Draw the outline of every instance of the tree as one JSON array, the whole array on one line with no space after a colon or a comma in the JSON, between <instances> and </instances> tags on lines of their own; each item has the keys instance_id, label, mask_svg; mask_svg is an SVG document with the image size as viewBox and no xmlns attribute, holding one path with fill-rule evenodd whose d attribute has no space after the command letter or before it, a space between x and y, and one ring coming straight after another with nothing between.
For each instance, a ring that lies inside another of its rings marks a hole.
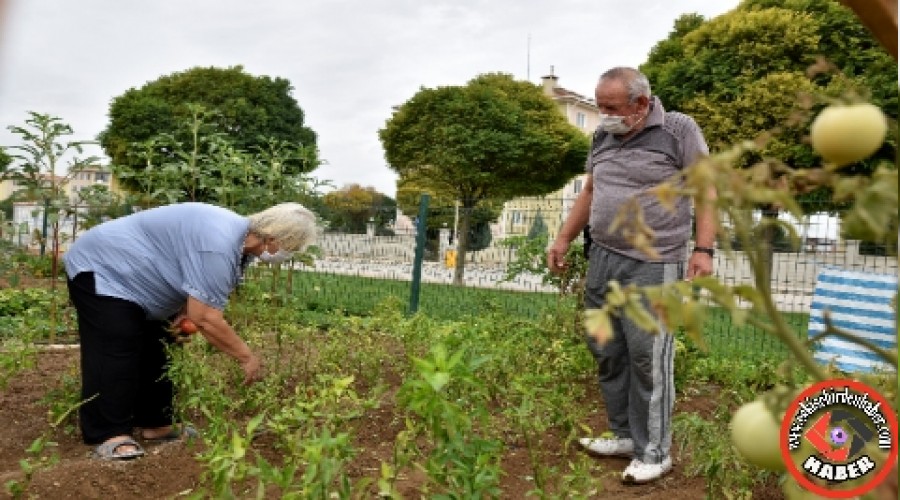
<instances>
[{"instance_id":1,"label":"tree","mask_svg":"<svg viewBox=\"0 0 900 500\"><path fill-rule=\"evenodd\" d=\"M539 209L534 220L528 232L527 237L529 240L541 237L548 237L548 229L541 213Z\"/></svg>"},{"instance_id":2,"label":"tree","mask_svg":"<svg viewBox=\"0 0 900 500\"><path fill-rule=\"evenodd\" d=\"M128 213L128 207L123 205L121 196L104 185L94 185L85 187L77 192L73 214L75 221L73 225L73 233L79 230L87 230L108 220L120 217Z\"/></svg>"},{"instance_id":3,"label":"tree","mask_svg":"<svg viewBox=\"0 0 900 500\"><path fill-rule=\"evenodd\" d=\"M490 198L501 202L515 197L545 194L561 187L573 176L581 172L589 141L581 131L569 124L538 86L501 74L483 74L464 85L422 89L397 109L379 134L389 165L403 181L460 203L459 252L453 283L462 284L472 212L479 203Z\"/></svg>"},{"instance_id":4,"label":"tree","mask_svg":"<svg viewBox=\"0 0 900 500\"><path fill-rule=\"evenodd\" d=\"M822 162L804 139L813 113L809 112L853 91L870 96L869 100L886 111L892 119L897 119L898 89L894 79L898 67L853 13L835 0L744 0L736 9L707 21L693 14L680 17L668 38L655 46L641 69L649 78L655 91L668 109L680 110L692 115L701 127L713 151L727 149L738 140L761 140L763 147L743 150L737 166L748 167L766 158L776 158L793 168L815 168ZM801 195L799 201L807 212L840 210L846 206L833 198L827 185ZM878 155L846 168L851 173L871 173L881 160L893 159L896 154L896 139L892 137L884 143ZM757 208L769 219L759 241L770 248L768 263L772 262L771 250L777 235L773 230L779 211L777 206L762 202Z\"/></svg>"},{"instance_id":5,"label":"tree","mask_svg":"<svg viewBox=\"0 0 900 500\"><path fill-rule=\"evenodd\" d=\"M323 196L324 213L323 218L327 221L329 230L362 234L366 233L368 223L372 221L375 225L376 233L385 234L386 226L394 222L396 213L396 201L384 194L379 192L373 187L363 187L358 184L352 184L328 193Z\"/></svg>"},{"instance_id":6,"label":"tree","mask_svg":"<svg viewBox=\"0 0 900 500\"><path fill-rule=\"evenodd\" d=\"M316 149L278 139L261 138L256 153L238 149L227 135L216 131L216 127L210 123L211 113L200 105L188 104L186 108L190 114L178 128L170 133L162 133L147 140L133 145L129 152L129 157L140 162L138 168L127 164L112 165L115 175L132 190L127 203L145 207L187 201L203 201L230 208L240 213L252 213L270 205L272 200L290 200L308 203L315 198L320 182L305 173L291 173L288 165L299 160L308 165L319 165ZM181 142L175 136L186 132L187 139Z\"/></svg>"},{"instance_id":7,"label":"tree","mask_svg":"<svg viewBox=\"0 0 900 500\"><path fill-rule=\"evenodd\" d=\"M13 159L5 152L3 148L0 148L0 171L5 170L8 166L8 165L12 163Z\"/></svg>"},{"instance_id":8,"label":"tree","mask_svg":"<svg viewBox=\"0 0 900 500\"><path fill-rule=\"evenodd\" d=\"M400 178L397 189L397 198L398 208L406 215L413 218L418 216L420 200L423 193L427 193L431 198L426 222L427 242L427 249L431 252L437 252L440 246L438 240L440 229L446 228L451 230L451 240L458 243L459 217L461 210L456 199L446 195L442 195L416 185ZM502 203L489 199L479 201L471 210L466 251L471 252L478 251L488 247L491 243L490 224L496 221L502 211Z\"/></svg>"},{"instance_id":9,"label":"tree","mask_svg":"<svg viewBox=\"0 0 900 500\"><path fill-rule=\"evenodd\" d=\"M100 144L115 165L124 165L136 170L144 169L145 163L135 150L137 144L145 145L163 134L171 134L173 142L189 144L193 142L190 130L181 126L194 116L198 107L206 111L206 122L213 132L221 134L238 150L253 153L265 149L267 142L275 140L315 150L316 134L304 124L304 113L290 93L292 88L288 80L247 74L240 65L226 69L199 67L161 77L137 89L133 88L113 99L109 109L110 123L99 135ZM318 166L317 162L307 162L302 158L294 158L287 162L285 171L291 174L308 173ZM155 151L161 155L171 154L167 148L160 147ZM208 153L207 149L197 153Z\"/></svg>"},{"instance_id":10,"label":"tree","mask_svg":"<svg viewBox=\"0 0 900 500\"><path fill-rule=\"evenodd\" d=\"M821 161L802 139L809 125L808 121L796 121L793 112L803 108L821 107L831 98L846 94L849 89L869 89L871 101L896 119L898 110L897 65L883 50L854 14L835 0L744 0L736 9L708 21L695 14L681 16L667 39L658 43L641 69L650 79L655 94L659 96L668 109L680 110L693 115L703 130L713 150L721 150L740 140L753 140L766 131L776 131L763 148L741 162L746 166L763 157L777 157L793 167L814 167ZM896 153L896 139L890 139L878 155L855 166L855 172L871 172L879 160L893 158ZM818 192L800 199L814 206L831 198L826 193ZM834 67L832 71L819 61L822 56Z\"/></svg>"}]
</instances>

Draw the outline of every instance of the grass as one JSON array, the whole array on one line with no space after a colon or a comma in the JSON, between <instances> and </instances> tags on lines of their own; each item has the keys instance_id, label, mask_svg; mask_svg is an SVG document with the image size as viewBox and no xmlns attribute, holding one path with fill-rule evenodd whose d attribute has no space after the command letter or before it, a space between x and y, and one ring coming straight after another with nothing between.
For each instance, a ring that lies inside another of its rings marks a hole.
<instances>
[{"instance_id":1,"label":"grass","mask_svg":"<svg viewBox=\"0 0 900 500\"><path fill-rule=\"evenodd\" d=\"M371 316L379 305L390 298L398 299L405 304L409 303L411 283L406 281L312 272L298 272L293 276L293 298L307 309L307 317L326 323L337 312L345 316ZM457 320L468 316L479 317L491 314L505 314L515 317L536 320L561 308L575 307L574 299L562 302L556 293L526 292L470 287L459 287L444 284L422 283L418 310L432 318L442 320ZM789 353L777 339L754 327L733 325L726 311L713 307L709 312L704 332L710 356L718 358L741 358L746 360L777 361L785 358ZM786 312L785 316L787 323L794 327L799 337L805 338L808 314Z\"/></svg>"},{"instance_id":2,"label":"grass","mask_svg":"<svg viewBox=\"0 0 900 500\"><path fill-rule=\"evenodd\" d=\"M405 304L409 303L411 282L405 281L311 272L297 272L293 280L293 295L307 306L307 310L329 312L340 311L349 316L370 316L378 305L392 297L400 300ZM539 292L524 292L468 287L459 287L444 284L422 283L418 310L433 318L445 320L459 319L465 316L481 316L491 312L501 311L512 315L533 319L539 317L549 308L555 309L559 302L556 294Z\"/></svg>"},{"instance_id":3,"label":"grass","mask_svg":"<svg viewBox=\"0 0 900 500\"><path fill-rule=\"evenodd\" d=\"M784 359L789 355L787 348L776 338L756 327L747 325L739 326L733 324L726 310L719 308L711 308L704 329L704 334L711 356L725 358L741 358L747 360L770 361L776 361ZM783 315L788 325L792 327L800 339L807 339L808 313L801 313L785 312Z\"/></svg>"},{"instance_id":4,"label":"grass","mask_svg":"<svg viewBox=\"0 0 900 500\"><path fill-rule=\"evenodd\" d=\"M387 300L394 299L408 307L412 284L407 281L313 272L295 271L288 288L286 274L274 279L266 270L254 269L248 277L247 288L253 288L254 292L277 296L291 290L291 304L302 309L302 315L307 321L326 326L334 323L336 318L352 316L371 317ZM461 320L468 317L479 318L497 314L532 321L536 321L576 307L574 296L562 300L556 293L515 291L473 287L460 287L444 284L422 283L418 310L434 320ZM755 327L734 325L725 310L712 307L707 316L704 337L708 348L706 355L716 358L739 358L749 361L779 361L789 354L778 340ZM49 330L54 329L46 313L54 300L49 291L34 289L8 289L0 299L0 338L19 336L15 333L26 329L35 340L49 338ZM807 313L784 313L786 321L794 328L800 338L806 338ZM58 337L64 335L66 328L73 325L74 319L58 318L55 325Z\"/></svg>"}]
</instances>

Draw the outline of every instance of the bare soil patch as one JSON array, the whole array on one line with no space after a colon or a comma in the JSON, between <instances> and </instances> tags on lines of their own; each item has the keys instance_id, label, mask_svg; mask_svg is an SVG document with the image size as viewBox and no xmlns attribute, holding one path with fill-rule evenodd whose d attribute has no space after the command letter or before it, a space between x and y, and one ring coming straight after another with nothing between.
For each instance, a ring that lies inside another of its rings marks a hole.
<instances>
[{"instance_id":1,"label":"bare soil patch","mask_svg":"<svg viewBox=\"0 0 900 500\"><path fill-rule=\"evenodd\" d=\"M0 391L0 456L0 485L12 480L24 481L20 460L30 457L26 451L35 439L49 432L59 462L38 469L27 485L25 498L44 498L165 499L185 496L197 489L203 469L194 456L204 446L202 440L189 444L179 442L147 447L147 457L127 462L106 462L91 457L91 448L83 444L77 430L52 429L48 423L48 408L45 397L50 390L60 387L62 373L71 373L78 366L78 349L42 350L35 366L16 375L5 388ZM597 498L691 500L705 498L705 481L701 478L685 477L685 465L676 451L675 471L659 482L644 486L624 486L617 478L628 462L623 459L596 459L597 472L603 479L604 489ZM381 461L390 461L395 437L403 425L398 412L388 403L367 414L354 433L354 447L360 451L348 471L353 478L377 477ZM533 471L527 451L522 443L508 442L503 460L502 498L523 499L535 487L531 479ZM548 435L542 444L542 459L564 471L568 462L581 452L573 447L566 448L562 437ZM677 411L707 414L714 406L714 400L695 397L678 401ZM403 481L400 489L406 498L419 498L422 478L410 473ZM776 485L764 485L754 494L754 498L781 498ZM605 422L600 401L591 422L600 433Z\"/></svg>"}]
</instances>

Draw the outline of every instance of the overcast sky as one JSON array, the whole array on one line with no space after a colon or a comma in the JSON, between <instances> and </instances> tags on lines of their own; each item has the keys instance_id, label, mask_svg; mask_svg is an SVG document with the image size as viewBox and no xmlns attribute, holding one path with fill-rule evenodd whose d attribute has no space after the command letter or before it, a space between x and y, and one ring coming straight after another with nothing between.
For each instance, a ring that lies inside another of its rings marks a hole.
<instances>
[{"instance_id":1,"label":"overcast sky","mask_svg":"<svg viewBox=\"0 0 900 500\"><path fill-rule=\"evenodd\" d=\"M536 83L553 69L563 87L591 97L598 75L610 66L637 66L645 61L650 48L672 30L673 22L680 14L695 12L710 18L735 8L739 0L180 0L9 0L0 31L0 146L15 145L17 137L7 131L9 125L24 125L28 110L57 116L74 128L74 139L94 139L107 124L109 103L116 96L165 75L199 66L227 67L241 64L249 74L286 78L294 86L293 95L305 113L307 124L317 133L321 159L328 162L312 174L340 186L356 182L394 197L396 175L387 167L377 133L390 116L392 107L408 100L422 87L463 84L483 72L504 72ZM99 147L89 152L102 155Z\"/></svg>"}]
</instances>

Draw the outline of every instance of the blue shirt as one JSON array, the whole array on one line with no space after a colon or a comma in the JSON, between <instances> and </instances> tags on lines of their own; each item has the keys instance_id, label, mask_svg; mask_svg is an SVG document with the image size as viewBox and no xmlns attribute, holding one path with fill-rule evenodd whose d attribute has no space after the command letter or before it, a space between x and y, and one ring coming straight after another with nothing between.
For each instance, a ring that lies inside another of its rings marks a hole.
<instances>
[{"instance_id":1,"label":"blue shirt","mask_svg":"<svg viewBox=\"0 0 900 500\"><path fill-rule=\"evenodd\" d=\"M189 296L222 311L227 304L228 298L240 279L240 264L245 238L249 230L249 219L224 208L201 203L184 203L159 207L107 222L90 229L75 241L63 257L67 274L71 279L81 272L94 271L97 294L124 299L140 305L151 319L165 319L177 313L186 303Z\"/></svg>"}]
</instances>

